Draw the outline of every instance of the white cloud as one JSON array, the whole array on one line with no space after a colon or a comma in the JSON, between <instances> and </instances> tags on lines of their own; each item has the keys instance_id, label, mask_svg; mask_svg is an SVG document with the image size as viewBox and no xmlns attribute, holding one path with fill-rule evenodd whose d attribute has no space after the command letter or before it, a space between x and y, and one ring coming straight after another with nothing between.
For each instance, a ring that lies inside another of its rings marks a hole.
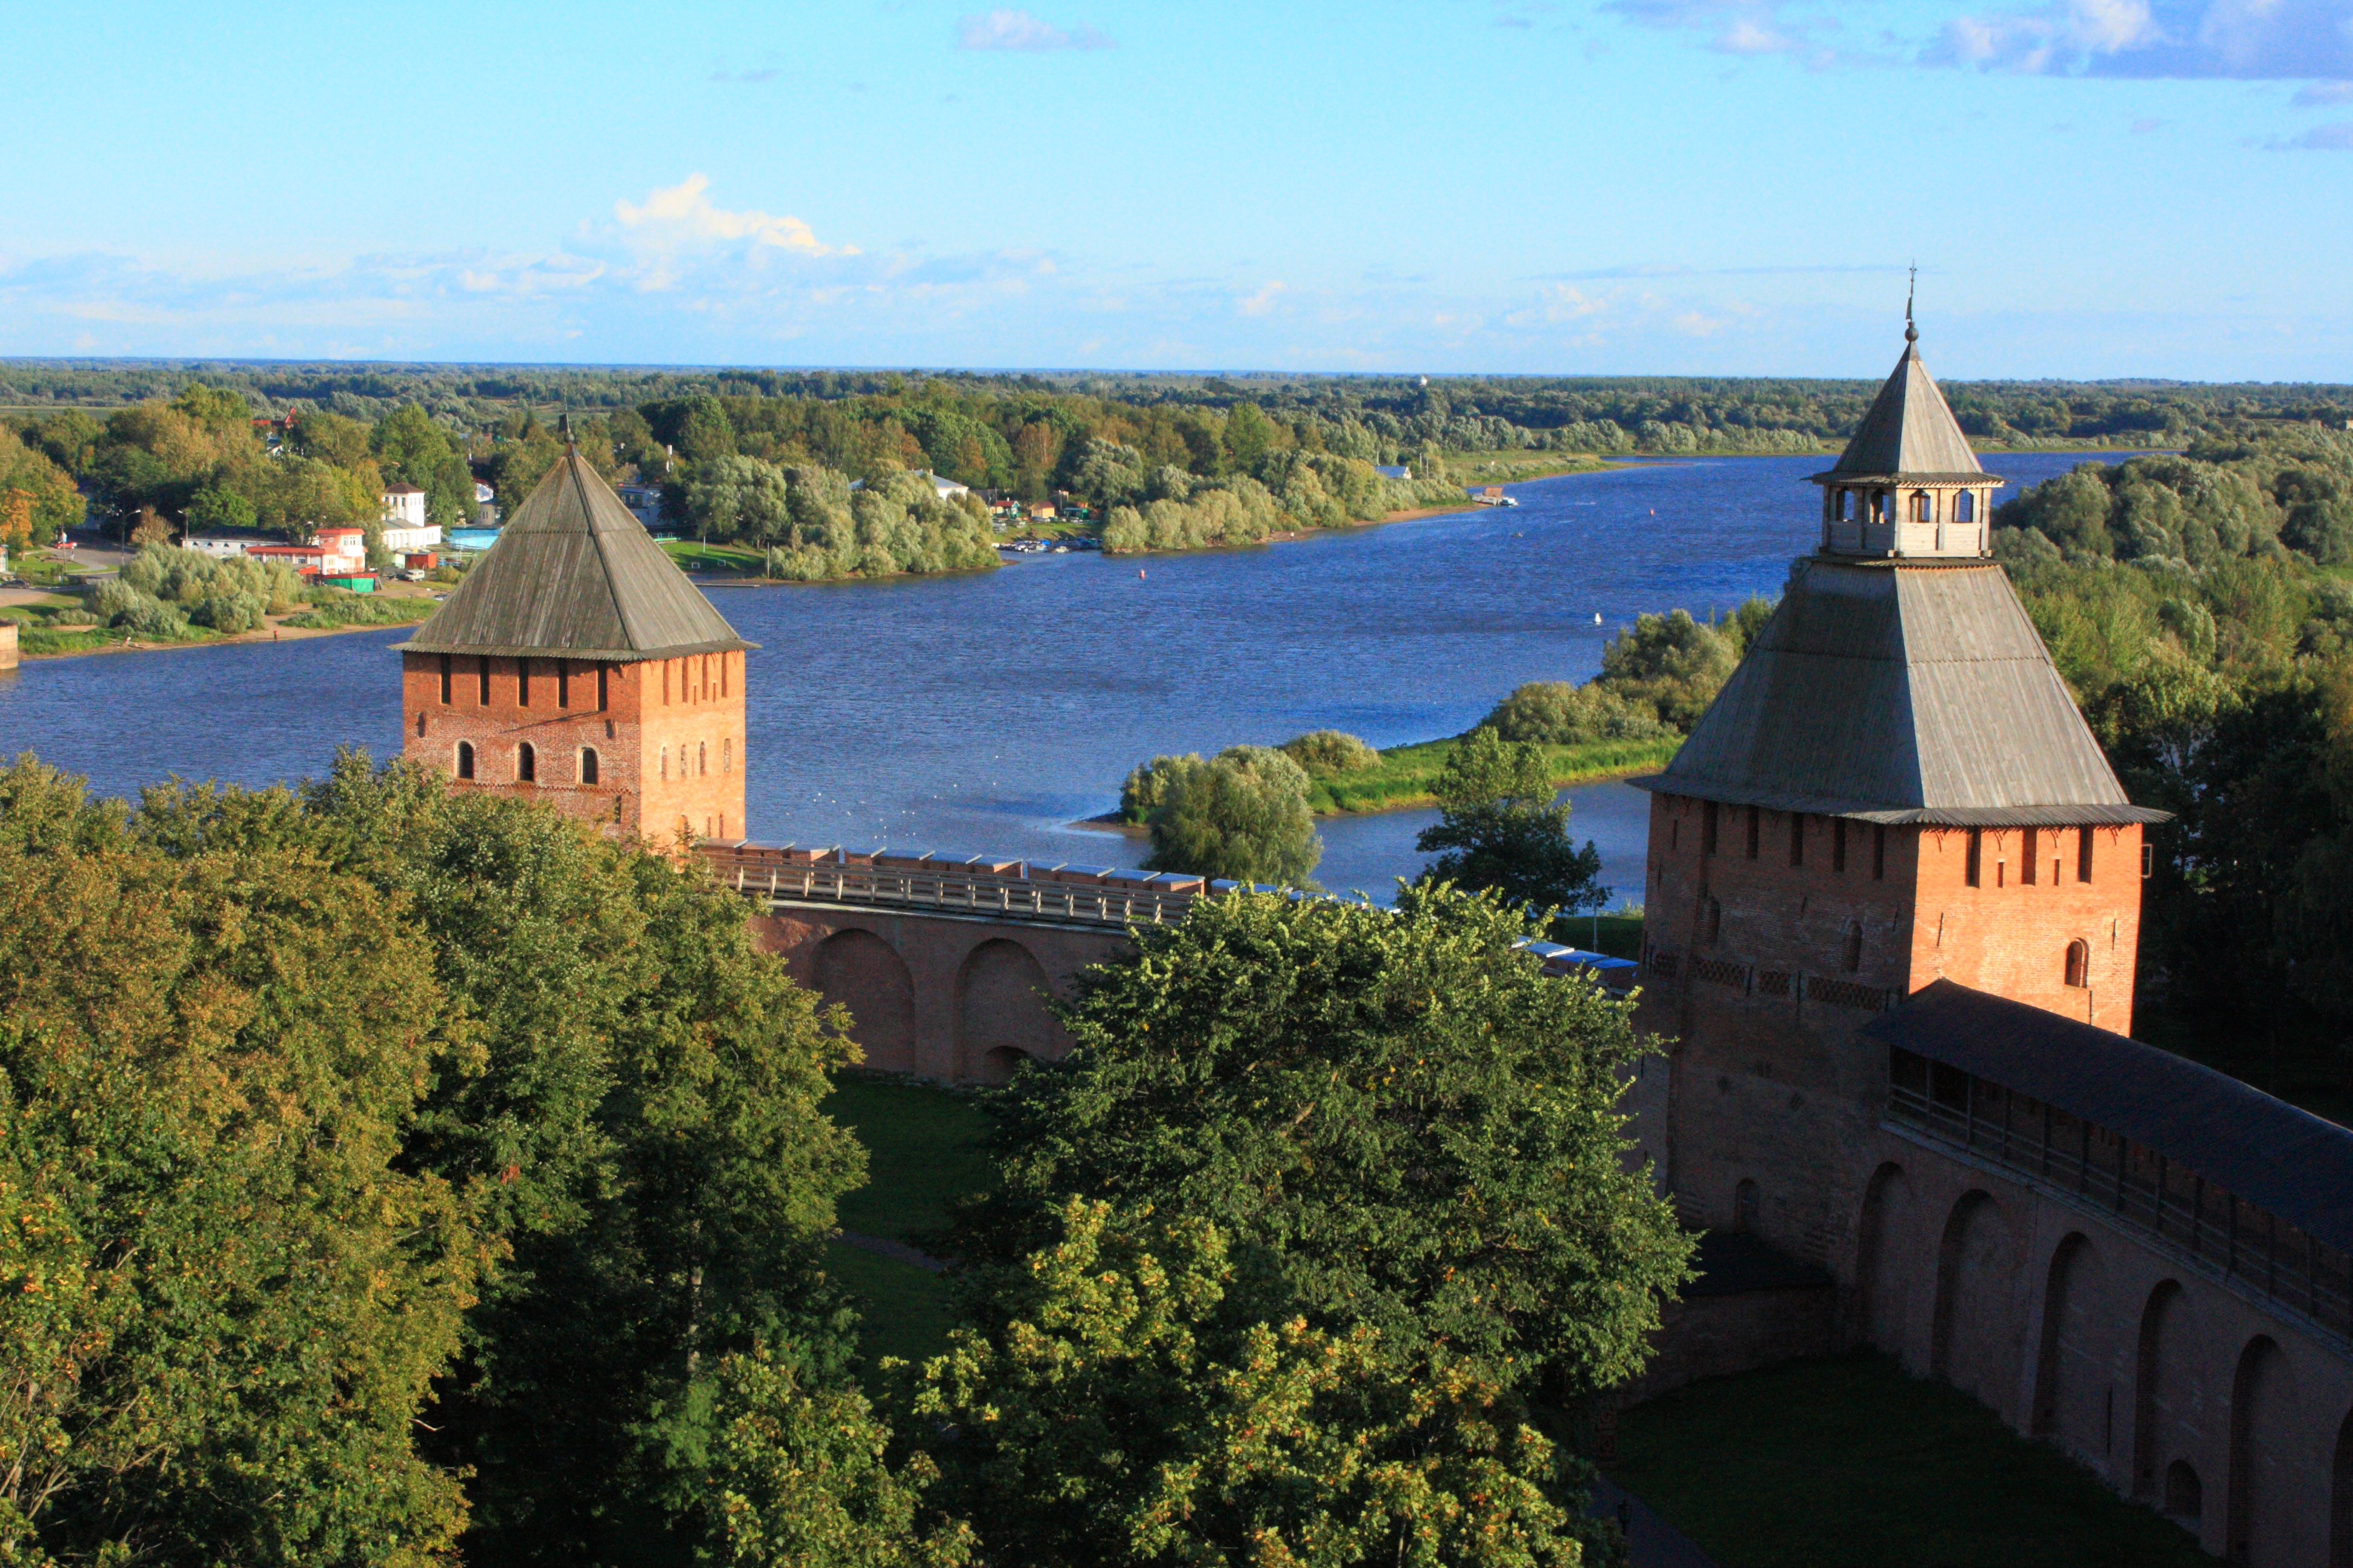
<instances>
[{"instance_id":1,"label":"white cloud","mask_svg":"<svg viewBox=\"0 0 2353 1568\"><path fill-rule=\"evenodd\" d=\"M2353 21L2342 0L2054 0L2028 9L1963 16L1951 20L1918 57L1927 64L1972 66L2016 72L2176 79L2295 79L2353 75Z\"/></svg>"},{"instance_id":2,"label":"white cloud","mask_svg":"<svg viewBox=\"0 0 2353 1568\"><path fill-rule=\"evenodd\" d=\"M1240 312L1248 316L1264 316L1271 310L1279 296L1285 291L1286 286L1282 280L1270 280L1254 293L1237 301Z\"/></svg>"},{"instance_id":3,"label":"white cloud","mask_svg":"<svg viewBox=\"0 0 2353 1568\"><path fill-rule=\"evenodd\" d=\"M858 255L856 247L828 246L818 240L808 224L797 216L770 215L754 209L731 211L718 207L706 195L711 181L695 173L676 186L652 191L641 205L617 200L613 213L622 227L658 245L744 241L813 257Z\"/></svg>"},{"instance_id":4,"label":"white cloud","mask_svg":"<svg viewBox=\"0 0 2353 1568\"><path fill-rule=\"evenodd\" d=\"M957 19L955 47L968 50L1045 51L1065 49L1094 50L1116 47L1113 39L1083 24L1067 29L1049 24L1022 9L1000 8L983 14L968 14Z\"/></svg>"}]
</instances>

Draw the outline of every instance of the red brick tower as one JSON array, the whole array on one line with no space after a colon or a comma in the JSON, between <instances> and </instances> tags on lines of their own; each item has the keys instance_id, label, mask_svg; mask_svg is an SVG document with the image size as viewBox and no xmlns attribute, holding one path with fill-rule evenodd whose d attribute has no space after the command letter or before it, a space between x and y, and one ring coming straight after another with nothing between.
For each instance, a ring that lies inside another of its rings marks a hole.
<instances>
[{"instance_id":1,"label":"red brick tower","mask_svg":"<svg viewBox=\"0 0 2353 1568\"><path fill-rule=\"evenodd\" d=\"M670 561L595 471L570 447L437 613L398 650L402 653L405 754L448 775L453 785L546 802L615 836L740 839L744 834L745 643Z\"/></svg>"},{"instance_id":2,"label":"red brick tower","mask_svg":"<svg viewBox=\"0 0 2353 1568\"><path fill-rule=\"evenodd\" d=\"M2068 694L2001 568L1989 558L1989 497L2000 481L1983 472L1922 363L1908 322L1905 352L1824 487L1821 548L1795 563L1777 612L1665 773L1636 783L1651 792L1641 1026L1676 1040L1666 1062L1650 1061L1630 1094L1640 1136L1688 1219L1712 1226L1742 1226L1799 1257L1829 1263L1857 1205L1856 1153L1885 1103L1886 1051L1854 1034L1886 1007L1941 977L2122 1033L2130 1029L2144 825L2164 815L2132 806Z\"/></svg>"}]
</instances>

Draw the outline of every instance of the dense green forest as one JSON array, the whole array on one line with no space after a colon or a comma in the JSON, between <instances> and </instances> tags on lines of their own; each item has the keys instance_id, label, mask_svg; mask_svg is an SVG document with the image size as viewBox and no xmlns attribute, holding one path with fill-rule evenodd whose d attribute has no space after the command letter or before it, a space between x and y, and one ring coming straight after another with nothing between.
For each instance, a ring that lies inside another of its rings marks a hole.
<instances>
[{"instance_id":1,"label":"dense green forest","mask_svg":"<svg viewBox=\"0 0 2353 1568\"><path fill-rule=\"evenodd\" d=\"M918 1367L862 1363L849 1300L824 1263L839 1201L864 1181L864 1149L821 1109L834 1073L855 1060L846 1022L751 943L746 904L652 847L603 841L545 807L450 791L423 770L343 754L325 779L290 793L168 784L112 803L25 757L0 774L0 1558L63 1564L731 1564L731 1568L1279 1561L1565 1568L1615 1553L1535 1402L1576 1401L1631 1373L1693 1245L1642 1174L1624 1169L1613 1100L1641 1046L1622 1001L1544 974L1518 945L1532 927L1492 900L1421 889L1391 910L1261 895L1216 900L1087 976L1064 1018L1084 1048L996 1100L997 1188L960 1223L957 1322L944 1352Z\"/></svg>"}]
</instances>

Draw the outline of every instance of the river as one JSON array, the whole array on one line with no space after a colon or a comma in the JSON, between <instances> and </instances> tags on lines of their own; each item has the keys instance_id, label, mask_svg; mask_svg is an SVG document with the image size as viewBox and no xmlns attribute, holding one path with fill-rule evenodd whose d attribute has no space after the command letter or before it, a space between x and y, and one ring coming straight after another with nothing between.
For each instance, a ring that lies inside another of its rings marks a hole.
<instances>
[{"instance_id":1,"label":"river","mask_svg":"<svg viewBox=\"0 0 2353 1568\"><path fill-rule=\"evenodd\" d=\"M1135 558L1085 553L1019 557L990 574L809 586L711 589L714 603L757 650L748 658L748 823L759 839L1026 857L1045 864L1134 865L1141 841L1077 823L1113 807L1124 773L1150 754L1278 742L1314 727L1342 728L1382 746L1460 732L1520 681L1590 677L1607 637L1645 610L1728 608L1751 594L1773 594L1819 531L1818 491L1801 481L1831 458L1689 459L1514 485L1518 508L1476 510L1248 550ZM172 773L256 784L316 774L342 742L387 756L400 746L396 630L294 641L35 661L0 676L0 754L29 750L116 795ZM1422 864L1411 844L1434 813L1409 811L1324 820L1323 884L1381 895ZM1614 896L1640 898L1647 798L1623 783L1573 789L1572 832L1597 842ZM1989 463L2017 490L2086 459L2072 454L2000 456Z\"/></svg>"}]
</instances>

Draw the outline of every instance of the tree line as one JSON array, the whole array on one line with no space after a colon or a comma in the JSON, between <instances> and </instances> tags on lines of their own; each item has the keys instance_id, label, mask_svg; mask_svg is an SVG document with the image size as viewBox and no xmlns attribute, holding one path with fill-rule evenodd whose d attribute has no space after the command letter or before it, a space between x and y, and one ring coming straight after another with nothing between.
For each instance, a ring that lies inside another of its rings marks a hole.
<instances>
[{"instance_id":1,"label":"tree line","mask_svg":"<svg viewBox=\"0 0 2353 1568\"><path fill-rule=\"evenodd\" d=\"M1516 1568L1612 1561L1616 1533L1587 1512L1583 1468L1555 1439L1559 1413L1636 1371L1661 1304L1686 1277L1691 1243L1641 1172L1623 1169L1616 1094L1641 1052L1626 1008L1586 984L1546 979L1516 945L1534 928L1492 898L1426 887L1390 910L1268 895L1211 900L1085 976L1062 1017L1078 1047L991 1100L998 1184L957 1220L956 1323L948 1351L919 1366L859 1363L852 1304L822 1262L838 1201L863 1181L863 1149L822 1112L831 1075L856 1060L848 1023L751 944L745 906L691 864L595 837L543 807L451 792L423 771L344 753L324 779L290 791L171 784L108 803L26 756L0 773L0 1553L19 1563L829 1565L1405 1561Z\"/></svg>"}]
</instances>

